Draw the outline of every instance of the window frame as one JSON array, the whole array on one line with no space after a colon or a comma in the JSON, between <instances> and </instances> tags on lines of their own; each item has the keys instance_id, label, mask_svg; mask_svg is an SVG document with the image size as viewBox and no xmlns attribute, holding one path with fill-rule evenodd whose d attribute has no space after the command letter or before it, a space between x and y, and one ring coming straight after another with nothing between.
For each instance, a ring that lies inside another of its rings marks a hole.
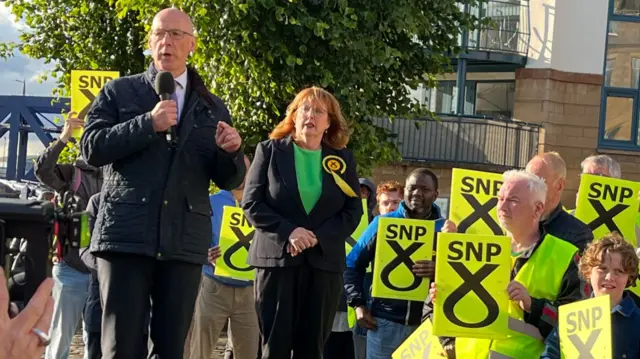
<instances>
[{"instance_id":1,"label":"window frame","mask_svg":"<svg viewBox=\"0 0 640 359\"><path fill-rule=\"evenodd\" d=\"M620 15L614 13L614 8L615 0L609 0L609 4L607 20L605 43L604 60L602 72L603 78L600 106L598 136L598 149L604 149L630 151L640 152L640 137L638 133L639 126L640 88L624 88L607 86L605 79L607 68L609 40L609 31L612 22L627 22L640 24L640 16ZM633 99L633 107L631 123L631 137L630 141L608 140L604 138L605 131L607 99L609 97L624 97Z\"/></svg>"},{"instance_id":2,"label":"window frame","mask_svg":"<svg viewBox=\"0 0 640 359\"><path fill-rule=\"evenodd\" d=\"M504 83L508 83L513 85L514 89L514 108L510 117L508 118L513 118L513 113L515 110L515 89L516 79L497 79L477 80L473 80L467 79L466 81L467 87L470 82L473 83L474 94L473 103L473 114L465 113L467 112L463 109L461 116L472 118L494 118L499 119L500 117L494 117L482 115L476 115L475 113L477 106L477 90L478 84ZM437 83L449 83L453 85L453 89L457 88L458 85L456 80L441 80ZM455 113L455 111L449 113L445 112L436 112L437 114L442 115L451 115ZM452 104L452 108L456 106L456 103ZM465 89L465 97L468 93ZM506 118L508 117L503 115L502 118Z\"/></svg>"}]
</instances>

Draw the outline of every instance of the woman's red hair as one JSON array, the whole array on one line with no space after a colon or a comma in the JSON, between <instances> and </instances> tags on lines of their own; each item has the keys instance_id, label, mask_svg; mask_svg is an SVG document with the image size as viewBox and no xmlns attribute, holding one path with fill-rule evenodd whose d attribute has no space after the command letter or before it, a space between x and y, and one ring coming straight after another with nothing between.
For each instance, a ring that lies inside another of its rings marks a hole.
<instances>
[{"instance_id":1,"label":"woman's red hair","mask_svg":"<svg viewBox=\"0 0 640 359\"><path fill-rule=\"evenodd\" d=\"M290 135L294 135L295 129L295 122L298 108L308 100L313 104L320 103L326 108L330 123L326 133L323 137L322 142L335 149L340 149L345 148L349 140L349 130L346 122L342 115L340 106L337 100L332 94L321 88L317 87L311 87L303 90L298 93L292 102L288 105L285 118L276 127L271 133L269 139L279 139Z\"/></svg>"}]
</instances>

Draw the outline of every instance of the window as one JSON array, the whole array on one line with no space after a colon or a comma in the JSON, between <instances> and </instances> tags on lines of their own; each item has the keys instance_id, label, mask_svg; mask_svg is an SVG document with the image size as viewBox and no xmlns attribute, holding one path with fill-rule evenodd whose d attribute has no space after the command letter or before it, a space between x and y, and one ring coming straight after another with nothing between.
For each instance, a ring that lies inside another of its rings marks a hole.
<instances>
[{"instance_id":1,"label":"window","mask_svg":"<svg viewBox=\"0 0 640 359\"><path fill-rule=\"evenodd\" d=\"M640 23L626 22L612 22L615 26L615 31L612 31L611 24L608 35L607 63L611 62L612 71L609 80L608 86L623 88L638 88L638 76L633 77L633 65L634 59L640 58L640 28Z\"/></svg>"},{"instance_id":2,"label":"window","mask_svg":"<svg viewBox=\"0 0 640 359\"><path fill-rule=\"evenodd\" d=\"M601 111L599 147L602 148L640 151L640 136L638 122L638 111L640 104L640 40L640 0L610 0L609 20L607 36L607 43L603 73L604 77Z\"/></svg>"},{"instance_id":3,"label":"window","mask_svg":"<svg viewBox=\"0 0 640 359\"><path fill-rule=\"evenodd\" d=\"M527 18L523 16L529 6L528 1L514 0L489 0L476 6L471 6L468 11L471 15L481 18L490 18L493 22L493 26L485 26L469 33L467 44L460 44L468 46L471 49L487 51L494 51L521 54L526 54L527 41L528 35L528 22L522 22Z\"/></svg>"},{"instance_id":4,"label":"window","mask_svg":"<svg viewBox=\"0 0 640 359\"><path fill-rule=\"evenodd\" d=\"M604 137L606 140L627 141L631 141L631 129L633 114L633 98L611 96L606 97L606 109L604 133Z\"/></svg>"},{"instance_id":5,"label":"window","mask_svg":"<svg viewBox=\"0 0 640 359\"><path fill-rule=\"evenodd\" d=\"M509 119L513 116L515 93L515 82L511 81L497 80L493 81L467 80L466 84L464 108L464 115L481 116L485 116L495 118ZM433 112L443 114L451 114L456 112L458 93L458 88L455 81L440 81L437 88L426 90L423 103Z\"/></svg>"},{"instance_id":6,"label":"window","mask_svg":"<svg viewBox=\"0 0 640 359\"><path fill-rule=\"evenodd\" d=\"M615 60L613 59L607 59L606 62L606 66L604 78L604 84L607 86L611 86L611 82L613 70L613 68Z\"/></svg>"},{"instance_id":7,"label":"window","mask_svg":"<svg viewBox=\"0 0 640 359\"><path fill-rule=\"evenodd\" d=\"M613 13L617 15L621 15L640 16L640 0L614 0L614 6Z\"/></svg>"}]
</instances>

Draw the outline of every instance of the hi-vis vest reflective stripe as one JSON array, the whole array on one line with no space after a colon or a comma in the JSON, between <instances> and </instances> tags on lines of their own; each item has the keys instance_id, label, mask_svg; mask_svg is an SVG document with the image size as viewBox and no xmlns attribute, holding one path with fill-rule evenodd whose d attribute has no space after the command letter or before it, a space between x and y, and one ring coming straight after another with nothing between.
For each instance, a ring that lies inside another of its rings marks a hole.
<instances>
[{"instance_id":1,"label":"hi-vis vest reflective stripe","mask_svg":"<svg viewBox=\"0 0 640 359\"><path fill-rule=\"evenodd\" d=\"M524 313L517 303L509 301L509 320L510 338L502 340L496 340L461 338L456 338L456 358L475 359L538 359L544 350L543 338L536 327L524 321ZM538 248L516 275L515 279L524 285L531 297L552 300L556 299L560 289L563 276L578 250L575 246L554 236L547 234Z\"/></svg>"}]
</instances>

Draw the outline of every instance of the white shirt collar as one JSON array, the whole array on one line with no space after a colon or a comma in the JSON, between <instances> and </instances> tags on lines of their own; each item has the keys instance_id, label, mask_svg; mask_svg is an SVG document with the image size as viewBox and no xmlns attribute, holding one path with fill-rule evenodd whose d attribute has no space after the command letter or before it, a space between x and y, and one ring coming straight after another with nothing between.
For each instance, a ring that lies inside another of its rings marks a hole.
<instances>
[{"instance_id":1,"label":"white shirt collar","mask_svg":"<svg viewBox=\"0 0 640 359\"><path fill-rule=\"evenodd\" d=\"M175 78L175 81L180 85L182 90L186 89L187 83L187 71L189 71L185 69L185 71L179 76Z\"/></svg>"}]
</instances>

